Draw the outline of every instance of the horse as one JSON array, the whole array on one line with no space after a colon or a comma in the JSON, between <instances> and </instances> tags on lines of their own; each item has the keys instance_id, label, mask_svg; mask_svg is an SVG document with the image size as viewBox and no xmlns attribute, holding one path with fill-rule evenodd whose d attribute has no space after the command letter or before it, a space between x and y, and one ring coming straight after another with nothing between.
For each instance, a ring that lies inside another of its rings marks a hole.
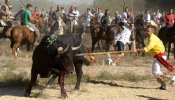
<instances>
[{"instance_id":1,"label":"horse","mask_svg":"<svg viewBox=\"0 0 175 100\"><path fill-rule=\"evenodd\" d=\"M103 28L104 27L100 25L102 24L97 23L96 19L94 18L92 18L91 23L90 29L91 29L92 46L92 47L91 51L94 52L94 48L96 43L100 41L98 40L105 40L105 51L109 51L111 44L112 46L112 42L114 39L114 37L122 31L122 28L118 25L117 24L108 26L106 33Z\"/></svg>"},{"instance_id":2,"label":"horse","mask_svg":"<svg viewBox=\"0 0 175 100\"><path fill-rule=\"evenodd\" d=\"M25 25L18 25L13 27L12 28L10 32L10 39L11 43L10 46L12 49L12 53L16 58L17 56L17 48L21 46L19 45L27 44L27 51L31 50L30 49L30 45L32 45L33 47L35 39L35 35L34 31L32 31ZM42 16L41 16L39 17L38 17L36 21L33 21L33 22L40 31L41 33L41 29L42 29L44 25L43 24L44 21L42 20L44 20ZM41 34L40 32L40 37L42 37Z\"/></svg>"},{"instance_id":3,"label":"horse","mask_svg":"<svg viewBox=\"0 0 175 100\"><path fill-rule=\"evenodd\" d=\"M135 18L135 24L134 22L135 28L135 35L136 33L135 37L136 43L136 48L140 49L145 47L145 43L146 35L145 33L146 29L146 23L144 21L143 15L139 15L141 16L137 16L136 20ZM144 55L144 53L141 54Z\"/></svg>"},{"instance_id":4,"label":"horse","mask_svg":"<svg viewBox=\"0 0 175 100\"><path fill-rule=\"evenodd\" d=\"M52 26L51 24L50 30L50 34L56 33L58 35L63 35L65 33L64 30L65 24L62 18L60 18L56 21L55 22Z\"/></svg>"}]
</instances>

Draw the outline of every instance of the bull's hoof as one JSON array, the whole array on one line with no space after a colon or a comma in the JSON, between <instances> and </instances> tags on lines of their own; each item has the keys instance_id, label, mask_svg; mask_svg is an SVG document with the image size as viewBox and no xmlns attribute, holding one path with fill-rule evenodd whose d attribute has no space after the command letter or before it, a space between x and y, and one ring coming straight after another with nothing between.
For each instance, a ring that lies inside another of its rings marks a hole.
<instances>
[{"instance_id":1,"label":"bull's hoof","mask_svg":"<svg viewBox=\"0 0 175 100\"><path fill-rule=\"evenodd\" d=\"M80 88L76 87L75 86L74 90L80 90Z\"/></svg>"},{"instance_id":2,"label":"bull's hoof","mask_svg":"<svg viewBox=\"0 0 175 100\"><path fill-rule=\"evenodd\" d=\"M68 98L68 95L66 93L62 93L61 96L61 98L65 99L63 98Z\"/></svg>"},{"instance_id":3,"label":"bull's hoof","mask_svg":"<svg viewBox=\"0 0 175 100\"><path fill-rule=\"evenodd\" d=\"M51 76L48 74L40 74L40 78L47 78Z\"/></svg>"},{"instance_id":4,"label":"bull's hoof","mask_svg":"<svg viewBox=\"0 0 175 100\"><path fill-rule=\"evenodd\" d=\"M26 97L30 97L30 93L26 93L22 96Z\"/></svg>"}]
</instances>

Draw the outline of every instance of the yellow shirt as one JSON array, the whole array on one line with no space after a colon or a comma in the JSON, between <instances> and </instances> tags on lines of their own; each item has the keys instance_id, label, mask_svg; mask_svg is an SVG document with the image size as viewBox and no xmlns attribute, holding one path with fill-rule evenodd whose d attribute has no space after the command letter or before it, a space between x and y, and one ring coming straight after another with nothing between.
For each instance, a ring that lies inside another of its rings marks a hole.
<instances>
[{"instance_id":1,"label":"yellow shirt","mask_svg":"<svg viewBox=\"0 0 175 100\"><path fill-rule=\"evenodd\" d=\"M165 48L162 42L156 35L152 33L148 38L148 45L144 48L145 52L151 51L151 52L154 56L158 54L163 53L165 52Z\"/></svg>"}]
</instances>

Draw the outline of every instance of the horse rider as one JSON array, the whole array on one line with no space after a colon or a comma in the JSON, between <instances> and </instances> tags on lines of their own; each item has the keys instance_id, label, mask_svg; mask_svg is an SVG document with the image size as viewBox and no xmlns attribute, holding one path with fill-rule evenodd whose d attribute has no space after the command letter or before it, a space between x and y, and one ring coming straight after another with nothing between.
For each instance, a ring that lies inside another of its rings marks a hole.
<instances>
[{"instance_id":1,"label":"horse rider","mask_svg":"<svg viewBox=\"0 0 175 100\"><path fill-rule=\"evenodd\" d=\"M32 13L33 18L36 19L41 16L39 15L41 14L38 7L35 7L35 9Z\"/></svg>"},{"instance_id":2,"label":"horse rider","mask_svg":"<svg viewBox=\"0 0 175 100\"><path fill-rule=\"evenodd\" d=\"M0 3L0 25L1 27L6 26L6 24L3 20L3 16L7 15L5 14L7 13L2 10L2 8L1 10L2 6Z\"/></svg>"},{"instance_id":3,"label":"horse rider","mask_svg":"<svg viewBox=\"0 0 175 100\"><path fill-rule=\"evenodd\" d=\"M161 20L163 16L160 12L160 10L158 8L157 11L156 10L154 20L156 23L157 24L161 27Z\"/></svg>"},{"instance_id":4,"label":"horse rider","mask_svg":"<svg viewBox=\"0 0 175 100\"><path fill-rule=\"evenodd\" d=\"M90 8L87 8L87 10L85 14L85 20L83 26L83 33L87 32L86 31L86 27L90 27L91 16L92 18L93 16L93 15L90 10Z\"/></svg>"},{"instance_id":5,"label":"horse rider","mask_svg":"<svg viewBox=\"0 0 175 100\"><path fill-rule=\"evenodd\" d=\"M8 0L5 0L5 4L4 5L3 4L1 8L1 12L3 12L3 17L1 14L2 18L3 23L4 22L6 26L11 26L12 24L10 20L10 19L12 15L10 11L10 2L12 1Z\"/></svg>"},{"instance_id":6,"label":"horse rider","mask_svg":"<svg viewBox=\"0 0 175 100\"><path fill-rule=\"evenodd\" d=\"M33 18L35 17L32 16L32 12L33 6L31 4L27 4L26 9L26 11L25 9L22 15L22 25L26 25L30 27L34 30L36 36L34 37L36 37L35 40L34 45L38 45L39 39L40 34L38 28L30 21L37 20Z\"/></svg>"},{"instance_id":7,"label":"horse rider","mask_svg":"<svg viewBox=\"0 0 175 100\"><path fill-rule=\"evenodd\" d=\"M128 14L127 16L129 9L128 7L125 7L124 11L122 12L120 16L121 16L121 22L123 22L125 26L129 27L128 20Z\"/></svg>"},{"instance_id":8,"label":"horse rider","mask_svg":"<svg viewBox=\"0 0 175 100\"><path fill-rule=\"evenodd\" d=\"M146 23L151 21L151 16L148 9L146 9L143 17L144 17L144 20Z\"/></svg>"},{"instance_id":9,"label":"horse rider","mask_svg":"<svg viewBox=\"0 0 175 100\"><path fill-rule=\"evenodd\" d=\"M164 21L169 28L173 26L174 25L175 15L174 13L173 15L173 9L171 7L169 10L169 13L165 15L164 20Z\"/></svg>"},{"instance_id":10,"label":"horse rider","mask_svg":"<svg viewBox=\"0 0 175 100\"><path fill-rule=\"evenodd\" d=\"M22 24L21 23L21 20L24 9L25 10L21 5L20 9L17 14L16 13L14 19L18 21L18 23Z\"/></svg>"},{"instance_id":11,"label":"horse rider","mask_svg":"<svg viewBox=\"0 0 175 100\"><path fill-rule=\"evenodd\" d=\"M48 26L50 27L53 21L53 17L52 17L54 10L54 9L51 5L50 10L48 14Z\"/></svg>"},{"instance_id":12,"label":"horse rider","mask_svg":"<svg viewBox=\"0 0 175 100\"><path fill-rule=\"evenodd\" d=\"M77 20L78 22L78 16L79 18L80 14L76 7L75 6L71 6L67 15L69 20L70 20L71 24L71 34L74 30L75 33L76 29L75 29L78 24Z\"/></svg>"},{"instance_id":13,"label":"horse rider","mask_svg":"<svg viewBox=\"0 0 175 100\"><path fill-rule=\"evenodd\" d=\"M171 80L171 85L174 85L175 80L175 76L171 76L166 74L161 71L161 67L162 65L170 72L174 72L175 70L175 68L170 64L166 61L165 47L164 46L161 40L155 35L155 31L156 29L155 27L150 25L150 26L147 27L146 33L148 36L148 45L142 49L133 50L136 52L148 52L150 51L154 56L154 58L152 66L152 73L157 80L158 84L159 82L161 86L158 88L161 90L167 90L167 87L165 82L164 81L165 77L166 78Z\"/></svg>"},{"instance_id":14,"label":"horse rider","mask_svg":"<svg viewBox=\"0 0 175 100\"><path fill-rule=\"evenodd\" d=\"M121 18L117 10L115 13L114 24L117 24L122 21L119 19Z\"/></svg>"},{"instance_id":15,"label":"horse rider","mask_svg":"<svg viewBox=\"0 0 175 100\"><path fill-rule=\"evenodd\" d=\"M114 38L113 44L116 50L119 51L124 51L124 48L126 44L132 44L132 41L130 41L131 31L130 29L125 26L123 22L119 22L119 26L123 29L121 33L120 33L116 36ZM121 53L120 57L124 56L124 53Z\"/></svg>"},{"instance_id":16,"label":"horse rider","mask_svg":"<svg viewBox=\"0 0 175 100\"><path fill-rule=\"evenodd\" d=\"M105 32L106 32L109 25L110 25L110 21L109 10L107 9L106 8L105 13L101 19L101 24Z\"/></svg>"},{"instance_id":17,"label":"horse rider","mask_svg":"<svg viewBox=\"0 0 175 100\"><path fill-rule=\"evenodd\" d=\"M98 8L98 9L95 14L95 18L100 24L101 18L102 18L104 14L102 13L101 8Z\"/></svg>"},{"instance_id":18,"label":"horse rider","mask_svg":"<svg viewBox=\"0 0 175 100\"><path fill-rule=\"evenodd\" d=\"M133 15L130 9L127 13L127 22L129 25L130 27L133 23Z\"/></svg>"}]
</instances>

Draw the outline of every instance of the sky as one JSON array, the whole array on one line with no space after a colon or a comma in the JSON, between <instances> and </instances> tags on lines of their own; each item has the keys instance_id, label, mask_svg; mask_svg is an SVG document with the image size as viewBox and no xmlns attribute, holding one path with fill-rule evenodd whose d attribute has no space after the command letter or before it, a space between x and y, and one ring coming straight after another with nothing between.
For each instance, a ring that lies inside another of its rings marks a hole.
<instances>
[{"instance_id":1,"label":"sky","mask_svg":"<svg viewBox=\"0 0 175 100\"><path fill-rule=\"evenodd\" d=\"M78 2L78 4L82 2L88 3L89 4L93 3L93 0L51 0L49 1L53 1L57 3L66 4L77 4Z\"/></svg>"}]
</instances>

